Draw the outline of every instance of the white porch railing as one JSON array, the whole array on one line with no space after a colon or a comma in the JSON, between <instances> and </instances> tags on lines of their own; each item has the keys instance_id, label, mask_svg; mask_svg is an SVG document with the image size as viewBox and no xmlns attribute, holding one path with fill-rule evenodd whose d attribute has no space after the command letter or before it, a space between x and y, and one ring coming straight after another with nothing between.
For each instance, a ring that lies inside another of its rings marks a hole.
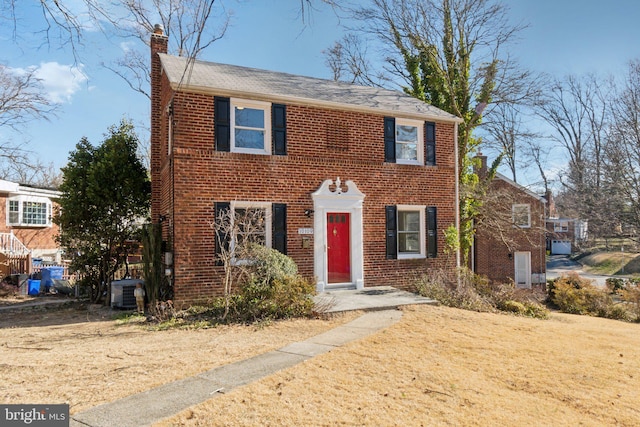
<instances>
[{"instance_id":1,"label":"white porch railing","mask_svg":"<svg viewBox=\"0 0 640 427\"><path fill-rule=\"evenodd\" d=\"M0 253L8 255L26 255L30 253L30 250L11 232L9 233L0 233Z\"/></svg>"}]
</instances>

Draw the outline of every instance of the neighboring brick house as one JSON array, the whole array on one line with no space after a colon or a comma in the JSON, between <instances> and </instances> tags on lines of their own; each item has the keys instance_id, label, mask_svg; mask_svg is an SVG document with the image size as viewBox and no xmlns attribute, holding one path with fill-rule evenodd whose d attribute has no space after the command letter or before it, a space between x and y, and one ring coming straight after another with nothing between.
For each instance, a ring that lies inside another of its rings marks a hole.
<instances>
[{"instance_id":1,"label":"neighboring brick house","mask_svg":"<svg viewBox=\"0 0 640 427\"><path fill-rule=\"evenodd\" d=\"M60 193L54 190L28 186L0 179L0 217L6 218L0 227L0 264L2 273L28 273L29 266L25 267L23 271L16 271L8 265L7 258L30 256L50 263L60 262L60 249L55 239L58 233L58 226L52 223L52 216L53 210Z\"/></svg>"},{"instance_id":2,"label":"neighboring brick house","mask_svg":"<svg viewBox=\"0 0 640 427\"><path fill-rule=\"evenodd\" d=\"M588 221L570 218L563 218L559 217L555 208L555 201L550 191L545 196L548 206L547 210L548 214L546 221L547 239L547 246L546 248L550 255L569 255L574 252L576 245L588 239Z\"/></svg>"},{"instance_id":3,"label":"neighboring brick house","mask_svg":"<svg viewBox=\"0 0 640 427\"><path fill-rule=\"evenodd\" d=\"M487 200L484 210L486 218L477 222L472 264L476 273L487 277L492 281L506 283L512 280L518 288L530 288L534 285L544 286L546 279L546 237L545 232L546 202L545 198L534 193L501 174L497 173L489 185ZM487 156L478 155L481 164L477 174L487 176Z\"/></svg>"},{"instance_id":4,"label":"neighboring brick house","mask_svg":"<svg viewBox=\"0 0 640 427\"><path fill-rule=\"evenodd\" d=\"M359 288L382 285L410 288L415 277L432 269L456 269L457 256L444 255L444 229L457 223L457 126L460 119L400 92L242 67L199 61L167 55L167 39L159 28L151 37L152 71L151 147L152 221L162 223L167 249L173 256L166 256L177 303L190 303L222 294L222 268L216 265L216 236L212 224L221 210L257 209L265 212L264 237L266 244L292 257L302 275L315 280L318 292L334 288Z\"/></svg>"}]
</instances>

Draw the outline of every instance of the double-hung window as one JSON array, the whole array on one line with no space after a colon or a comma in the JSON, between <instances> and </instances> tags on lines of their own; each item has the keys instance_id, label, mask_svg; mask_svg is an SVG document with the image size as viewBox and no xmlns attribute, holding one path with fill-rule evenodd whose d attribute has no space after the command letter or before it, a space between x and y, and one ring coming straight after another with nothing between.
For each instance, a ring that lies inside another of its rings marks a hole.
<instances>
[{"instance_id":1,"label":"double-hung window","mask_svg":"<svg viewBox=\"0 0 640 427\"><path fill-rule=\"evenodd\" d=\"M521 228L531 228L531 213L529 204L514 204L512 207L512 218L514 226Z\"/></svg>"},{"instance_id":2,"label":"double-hung window","mask_svg":"<svg viewBox=\"0 0 640 427\"><path fill-rule=\"evenodd\" d=\"M423 123L416 120L396 119L395 132L395 141L396 163L411 164L424 164L424 150Z\"/></svg>"},{"instance_id":3,"label":"double-hung window","mask_svg":"<svg viewBox=\"0 0 640 427\"><path fill-rule=\"evenodd\" d=\"M241 252L245 243L257 243L275 249L285 254L287 253L287 227L286 204L277 203L261 202L231 201L233 202L216 202L214 207L215 211L216 235L216 256L222 255L224 250L231 254L237 250ZM242 257L242 254L237 254L234 258Z\"/></svg>"},{"instance_id":4,"label":"double-hung window","mask_svg":"<svg viewBox=\"0 0 640 427\"><path fill-rule=\"evenodd\" d=\"M386 207L386 242L387 258L392 259L432 258L437 256L436 237L436 208L416 205L397 205Z\"/></svg>"},{"instance_id":5,"label":"double-hung window","mask_svg":"<svg viewBox=\"0 0 640 427\"><path fill-rule=\"evenodd\" d=\"M230 121L232 126L231 133L231 151L236 152L259 154L271 154L271 104L266 102L241 100L233 98L231 100L231 114Z\"/></svg>"},{"instance_id":6,"label":"double-hung window","mask_svg":"<svg viewBox=\"0 0 640 427\"><path fill-rule=\"evenodd\" d=\"M7 202L7 224L14 226L37 227L44 227L51 226L52 210L52 205L50 201L42 198L22 197L10 197Z\"/></svg>"},{"instance_id":7,"label":"double-hung window","mask_svg":"<svg viewBox=\"0 0 640 427\"><path fill-rule=\"evenodd\" d=\"M214 135L216 151L268 155L287 155L287 142L286 105L259 101L214 96Z\"/></svg>"},{"instance_id":8,"label":"double-hung window","mask_svg":"<svg viewBox=\"0 0 640 427\"><path fill-rule=\"evenodd\" d=\"M426 122L402 118L384 117L384 154L385 162L415 165L421 165L436 166L436 124L433 122Z\"/></svg>"},{"instance_id":9,"label":"double-hung window","mask_svg":"<svg viewBox=\"0 0 640 427\"><path fill-rule=\"evenodd\" d=\"M425 231L423 226L424 222L424 207L398 206L397 215L397 221L398 225L397 229L398 237L398 257L407 257L424 256L424 251Z\"/></svg>"},{"instance_id":10,"label":"double-hung window","mask_svg":"<svg viewBox=\"0 0 640 427\"><path fill-rule=\"evenodd\" d=\"M232 237L232 246L238 245L242 246L246 243L255 243L271 247L271 226L270 203L231 202L232 218L232 229L235 233Z\"/></svg>"}]
</instances>

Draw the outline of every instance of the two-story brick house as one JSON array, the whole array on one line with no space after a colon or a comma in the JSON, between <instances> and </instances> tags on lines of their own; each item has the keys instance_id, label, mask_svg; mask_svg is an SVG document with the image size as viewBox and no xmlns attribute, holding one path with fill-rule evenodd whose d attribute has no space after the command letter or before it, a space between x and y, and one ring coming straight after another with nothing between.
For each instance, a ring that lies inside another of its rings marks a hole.
<instances>
[{"instance_id":1,"label":"two-story brick house","mask_svg":"<svg viewBox=\"0 0 640 427\"><path fill-rule=\"evenodd\" d=\"M545 231L546 199L497 172L489 184L484 208L484 218L479 218L476 228L473 251L472 268L478 274L485 276L492 281L506 283L512 280L517 288L529 288L537 286L544 286L546 279L546 235ZM480 163L477 173L481 177L487 175L487 157L479 154L478 159Z\"/></svg>"},{"instance_id":2,"label":"two-story brick house","mask_svg":"<svg viewBox=\"0 0 640 427\"><path fill-rule=\"evenodd\" d=\"M151 37L152 84L151 137L152 221L162 223L169 257L176 301L193 302L222 294L222 267L216 265L216 236L213 225L219 211L257 209L264 212L264 243L294 258L301 274L316 281L318 292L334 288L359 288L381 285L409 288L415 276L433 269L455 269L457 256L444 256L444 229L457 223L457 118L400 92L230 65L199 61L167 55L167 39L159 28Z\"/></svg>"}]
</instances>

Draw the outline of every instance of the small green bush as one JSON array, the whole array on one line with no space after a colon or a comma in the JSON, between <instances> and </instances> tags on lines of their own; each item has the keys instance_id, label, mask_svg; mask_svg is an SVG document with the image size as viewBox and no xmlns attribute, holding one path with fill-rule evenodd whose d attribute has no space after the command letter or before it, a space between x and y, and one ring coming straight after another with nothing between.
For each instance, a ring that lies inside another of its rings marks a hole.
<instances>
[{"instance_id":1,"label":"small green bush","mask_svg":"<svg viewBox=\"0 0 640 427\"><path fill-rule=\"evenodd\" d=\"M293 259L276 250L262 245L252 244L248 251L248 258L252 261L246 268L257 280L262 281L283 280L285 277L297 275L298 269Z\"/></svg>"},{"instance_id":2,"label":"small green bush","mask_svg":"<svg viewBox=\"0 0 640 427\"><path fill-rule=\"evenodd\" d=\"M267 281L254 280L243 287L234 306L236 314L243 320L252 321L270 319L276 319L307 316L311 314L314 306L312 296L315 291L315 286L308 280L298 275Z\"/></svg>"},{"instance_id":3,"label":"small green bush","mask_svg":"<svg viewBox=\"0 0 640 427\"><path fill-rule=\"evenodd\" d=\"M255 244L250 251L251 263L247 266L248 278L232 302L232 309L238 319L248 321L308 316L312 313L314 305L313 298L315 287L313 283L298 274L295 262L289 257L276 250Z\"/></svg>"},{"instance_id":4,"label":"small green bush","mask_svg":"<svg viewBox=\"0 0 640 427\"><path fill-rule=\"evenodd\" d=\"M617 278L611 277L606 279L605 283L607 288L610 293L617 293L617 291L626 289L625 288L625 280L622 278Z\"/></svg>"}]
</instances>

